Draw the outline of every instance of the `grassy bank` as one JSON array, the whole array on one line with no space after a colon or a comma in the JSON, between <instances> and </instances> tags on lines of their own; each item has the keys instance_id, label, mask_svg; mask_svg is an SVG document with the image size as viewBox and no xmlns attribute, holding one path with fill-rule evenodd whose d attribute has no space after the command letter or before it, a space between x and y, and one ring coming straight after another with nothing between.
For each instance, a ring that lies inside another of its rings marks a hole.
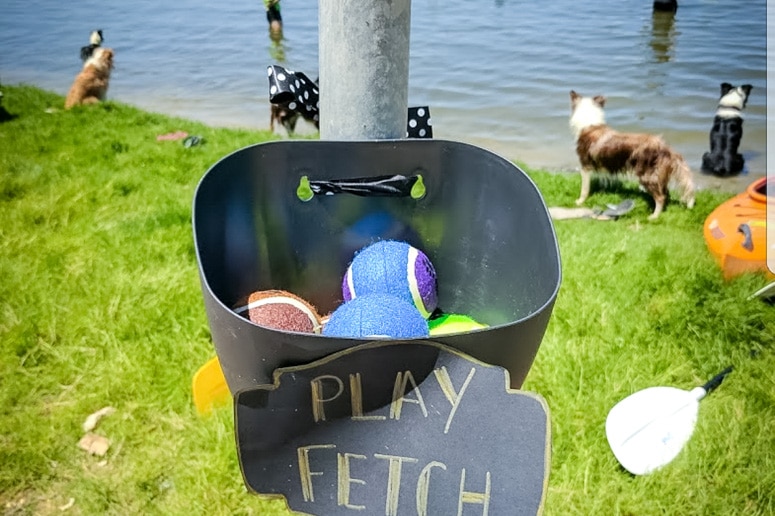
<instances>
[{"instance_id":1,"label":"grassy bank","mask_svg":"<svg viewBox=\"0 0 775 516\"><path fill-rule=\"evenodd\" d=\"M193 192L202 174L222 156L244 146L273 138L268 132L210 128L194 122L147 113L117 102L62 112L63 97L28 87L4 87L4 106L15 117L0 124L0 442L0 509L14 514L122 514L286 514L279 502L265 502L246 492L237 463L231 411L225 407L206 420L195 415L190 392L191 376L213 353L198 280L190 220ZM657 222L645 221L651 208L633 185L626 184L592 196L590 206L636 197L636 209L619 222L561 221L556 224L563 262L563 283L547 333L525 387L544 396L551 410L553 446L546 515L771 514L775 511L775 359L771 349L775 336L775 308L746 297L766 282L755 275L724 283L702 239L702 222L724 196L701 191L694 211L672 204ZM703 401L697 431L684 452L666 469L648 477L632 477L621 470L608 449L603 430L607 411L620 399L638 389L659 384L693 387L731 363L737 368L718 391ZM571 206L579 188L578 177L529 170L549 205ZM94 430L112 441L106 457L89 456L77 446L85 417L106 405L117 409ZM179 141L156 141L156 135L181 130L204 137L205 144L186 149Z\"/></svg>"}]
</instances>

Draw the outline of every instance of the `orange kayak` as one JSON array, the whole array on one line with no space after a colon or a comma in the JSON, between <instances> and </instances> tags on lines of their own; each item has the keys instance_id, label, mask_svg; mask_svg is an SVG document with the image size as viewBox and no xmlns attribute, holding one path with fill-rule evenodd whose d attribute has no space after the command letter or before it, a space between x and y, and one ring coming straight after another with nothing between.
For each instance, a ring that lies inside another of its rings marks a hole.
<instances>
[{"instance_id":1,"label":"orange kayak","mask_svg":"<svg viewBox=\"0 0 775 516\"><path fill-rule=\"evenodd\" d=\"M775 276L767 267L766 222L768 201L771 209L775 210L775 179L769 180L766 176L750 184L744 192L721 204L709 215L704 224L704 237L711 252L716 258L726 279L748 272L765 272L770 278Z\"/></svg>"}]
</instances>

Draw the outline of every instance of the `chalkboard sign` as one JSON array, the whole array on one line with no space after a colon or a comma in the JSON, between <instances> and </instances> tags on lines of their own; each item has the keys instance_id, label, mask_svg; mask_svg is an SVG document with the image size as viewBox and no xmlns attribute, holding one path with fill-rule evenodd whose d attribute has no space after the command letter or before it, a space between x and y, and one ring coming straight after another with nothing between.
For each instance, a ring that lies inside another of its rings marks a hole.
<instances>
[{"instance_id":1,"label":"chalkboard sign","mask_svg":"<svg viewBox=\"0 0 775 516\"><path fill-rule=\"evenodd\" d=\"M235 395L235 424L240 465L247 488L261 496L284 497L290 510L312 515L534 515L542 512L548 478L550 434L548 410L543 399L535 394L509 389L508 372L503 368L485 364L457 351L432 342L382 341L351 348L304 366L279 369L274 374L275 383L240 392Z\"/></svg>"}]
</instances>

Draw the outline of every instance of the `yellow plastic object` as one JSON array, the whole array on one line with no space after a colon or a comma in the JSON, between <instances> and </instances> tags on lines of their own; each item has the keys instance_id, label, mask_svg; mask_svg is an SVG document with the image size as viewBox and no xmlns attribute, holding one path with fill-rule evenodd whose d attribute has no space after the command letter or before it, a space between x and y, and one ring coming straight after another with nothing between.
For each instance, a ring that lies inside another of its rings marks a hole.
<instances>
[{"instance_id":1,"label":"yellow plastic object","mask_svg":"<svg viewBox=\"0 0 775 516\"><path fill-rule=\"evenodd\" d=\"M209 415L214 407L225 405L231 397L221 366L217 357L213 357L198 370L193 377L192 386L193 398L195 406L199 415Z\"/></svg>"}]
</instances>

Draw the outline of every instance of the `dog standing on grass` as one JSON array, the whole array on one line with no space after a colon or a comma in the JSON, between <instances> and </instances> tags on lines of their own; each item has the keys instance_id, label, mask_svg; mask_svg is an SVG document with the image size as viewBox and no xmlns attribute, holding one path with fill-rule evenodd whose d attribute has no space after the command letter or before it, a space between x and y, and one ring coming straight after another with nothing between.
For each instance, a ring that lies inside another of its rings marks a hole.
<instances>
[{"instance_id":1,"label":"dog standing on grass","mask_svg":"<svg viewBox=\"0 0 775 516\"><path fill-rule=\"evenodd\" d=\"M114 53L112 49L99 47L95 49L91 57L85 62L81 71L76 77L67 95L65 102L65 109L69 109L76 105L93 104L105 100L109 84L110 75L114 65Z\"/></svg>"},{"instance_id":2,"label":"dog standing on grass","mask_svg":"<svg viewBox=\"0 0 775 516\"><path fill-rule=\"evenodd\" d=\"M292 136L294 134L296 125L298 120L301 115L289 107L287 103L282 104L270 104L270 131L274 133L276 124L282 125L287 132L288 136Z\"/></svg>"},{"instance_id":3,"label":"dog standing on grass","mask_svg":"<svg viewBox=\"0 0 775 516\"><path fill-rule=\"evenodd\" d=\"M669 182L675 180L682 192L682 201L691 209L694 205L694 185L691 170L681 155L666 144L659 136L644 134L616 132L606 124L603 108L606 100L604 96L584 97L572 90L570 94L571 106L570 124L575 136L577 153L581 166L581 193L575 204L581 205L589 195L592 172L597 171L613 173L631 173L636 176L640 184L652 197L655 203L655 208L649 219L655 219L659 217L669 197Z\"/></svg>"},{"instance_id":4,"label":"dog standing on grass","mask_svg":"<svg viewBox=\"0 0 775 516\"><path fill-rule=\"evenodd\" d=\"M709 136L710 142L710 151L703 154L701 171L720 176L727 176L739 174L744 168L744 158L738 151L743 132L743 119L742 112L747 102L752 86L748 84L736 87L725 82L721 84L721 94Z\"/></svg>"}]
</instances>

